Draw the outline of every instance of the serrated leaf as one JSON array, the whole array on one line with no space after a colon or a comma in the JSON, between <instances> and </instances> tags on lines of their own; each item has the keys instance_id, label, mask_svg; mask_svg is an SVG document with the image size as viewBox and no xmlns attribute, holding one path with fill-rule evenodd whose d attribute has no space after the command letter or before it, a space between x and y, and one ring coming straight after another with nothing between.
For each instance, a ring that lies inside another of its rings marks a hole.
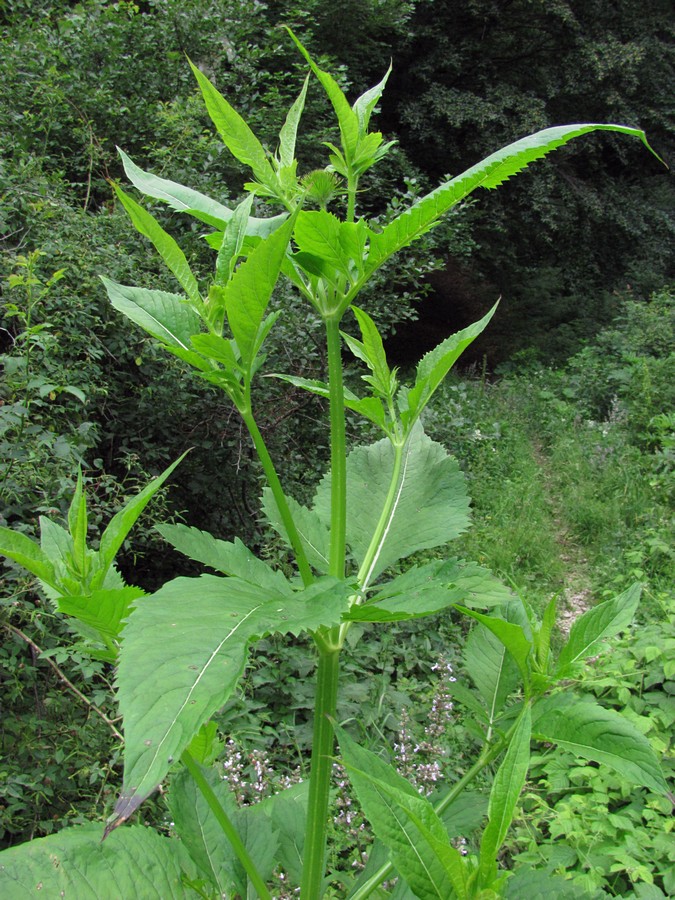
<instances>
[{"instance_id":1,"label":"serrated leaf","mask_svg":"<svg viewBox=\"0 0 675 900\"><path fill-rule=\"evenodd\" d=\"M531 707L527 703L521 712L504 758L495 776L490 795L488 810L488 824L485 829L481 841L479 859L479 869L484 886L489 888L497 875L497 856L513 819L520 794L524 786L530 761L530 746L532 727Z\"/></svg>"},{"instance_id":2,"label":"serrated leaf","mask_svg":"<svg viewBox=\"0 0 675 900\"><path fill-rule=\"evenodd\" d=\"M347 334L342 334L353 353L367 365L373 373L372 382L375 391L385 397L392 398L396 389L396 381L388 365L382 339L372 318L362 310L355 306L351 306L352 310L358 322L363 339L362 343L357 341Z\"/></svg>"},{"instance_id":3,"label":"serrated leaf","mask_svg":"<svg viewBox=\"0 0 675 900\"><path fill-rule=\"evenodd\" d=\"M291 596L233 577L227 578L205 575L195 579L179 578L169 582L152 595L138 603L125 628L117 679L120 708L125 722L125 774L122 794L116 808L117 819L108 827L115 827L129 816L154 789L197 731L227 700L243 670L251 641L269 633L299 633L339 622L353 588L332 578L319 579L305 590Z\"/></svg>"},{"instance_id":4,"label":"serrated leaf","mask_svg":"<svg viewBox=\"0 0 675 900\"><path fill-rule=\"evenodd\" d=\"M314 511L308 509L297 502L294 498L287 495L287 500L291 514L310 565L319 572L323 574L327 573L329 568L330 536L329 528ZM262 497L262 505L263 511L270 524L282 538L290 549L292 546L271 490L265 487Z\"/></svg>"},{"instance_id":5,"label":"serrated leaf","mask_svg":"<svg viewBox=\"0 0 675 900\"><path fill-rule=\"evenodd\" d=\"M191 271L185 255L173 237L168 234L154 217L122 190L119 186L115 185L116 193L130 217L137 230L151 241L167 266L181 285L192 305L196 308L200 307L202 302L197 281Z\"/></svg>"},{"instance_id":6,"label":"serrated leaf","mask_svg":"<svg viewBox=\"0 0 675 900\"><path fill-rule=\"evenodd\" d=\"M289 583L281 571L272 569L263 561L257 557L236 537L233 543L217 539L207 532L181 524L163 524L156 527L158 532L177 550L190 558L226 575L235 576L251 583L290 596L293 592Z\"/></svg>"},{"instance_id":7,"label":"serrated leaf","mask_svg":"<svg viewBox=\"0 0 675 900\"><path fill-rule=\"evenodd\" d=\"M112 518L101 537L98 555L100 568L95 580L92 581L92 587L96 588L102 585L103 581L127 535L147 505L187 454L187 450L174 462L137 494L128 500L126 504Z\"/></svg>"},{"instance_id":8,"label":"serrated leaf","mask_svg":"<svg viewBox=\"0 0 675 900\"><path fill-rule=\"evenodd\" d=\"M504 709L506 698L516 690L519 682L517 664L501 640L486 627L479 623L472 630L465 643L463 656L465 669L485 702L488 715L488 725L492 726ZM502 614L509 618L512 614L514 603L504 605Z\"/></svg>"},{"instance_id":9,"label":"serrated leaf","mask_svg":"<svg viewBox=\"0 0 675 900\"><path fill-rule=\"evenodd\" d=\"M167 292L121 285L101 276L101 280L106 288L112 306L163 344L166 348L198 369L209 369L208 364L196 353L192 350L191 337L201 332L202 321L199 315L188 305L181 296Z\"/></svg>"},{"instance_id":10,"label":"serrated leaf","mask_svg":"<svg viewBox=\"0 0 675 900\"><path fill-rule=\"evenodd\" d=\"M454 559L445 561L438 560L419 567L413 566L402 575L381 586L365 605L353 606L345 618L356 621L383 622L398 621L434 614L454 604L469 602L480 607L500 604L510 599L510 592L492 573L475 563Z\"/></svg>"},{"instance_id":11,"label":"serrated leaf","mask_svg":"<svg viewBox=\"0 0 675 900\"><path fill-rule=\"evenodd\" d=\"M426 436L420 426L413 430L403 452L403 462L397 486L395 499L383 535L366 577L367 584L392 564L418 550L431 548L448 542L463 532L469 524L469 504L464 478L454 457L449 456L443 447ZM358 447L350 453L347 462L347 542L358 565L363 562L384 507L394 470L395 450L387 438L365 447ZM330 524L330 477L326 476L319 485L315 500L315 510L326 526Z\"/></svg>"},{"instance_id":12,"label":"serrated leaf","mask_svg":"<svg viewBox=\"0 0 675 900\"><path fill-rule=\"evenodd\" d=\"M36 541L21 533L0 525L0 554L13 560L47 584L56 587L56 575L52 561Z\"/></svg>"},{"instance_id":13,"label":"serrated leaf","mask_svg":"<svg viewBox=\"0 0 675 900\"><path fill-rule=\"evenodd\" d=\"M540 740L555 743L578 756L607 765L633 784L646 787L658 793L665 793L667 788L658 760L649 742L624 716L613 710L607 709L587 698L580 699L571 695L558 693L542 701L535 706L533 714L533 735Z\"/></svg>"},{"instance_id":14,"label":"serrated leaf","mask_svg":"<svg viewBox=\"0 0 675 900\"><path fill-rule=\"evenodd\" d=\"M643 131L618 125L600 124L575 124L545 129L508 145L426 195L388 224L381 233L371 238L369 257L363 275L358 284L353 287L351 293L355 296L362 285L392 254L407 246L430 229L445 213L479 187L488 188L495 187L537 159L541 158L574 138L596 130L615 131L637 137L650 149Z\"/></svg>"},{"instance_id":15,"label":"serrated leaf","mask_svg":"<svg viewBox=\"0 0 675 900\"><path fill-rule=\"evenodd\" d=\"M142 897L146 900L186 900L196 895L182 883L182 872L193 874L194 867L180 842L161 836L152 829L136 825L121 829L102 842L102 826L92 824L63 831L13 847L0 853L0 893L5 900L26 900L30 898L69 898L73 900L116 900L121 897Z\"/></svg>"},{"instance_id":16,"label":"serrated leaf","mask_svg":"<svg viewBox=\"0 0 675 900\"><path fill-rule=\"evenodd\" d=\"M255 176L262 184L272 188L276 187L277 180L264 148L244 120L195 65L189 61L202 93L207 110L223 141L234 157L251 168Z\"/></svg>"},{"instance_id":17,"label":"serrated leaf","mask_svg":"<svg viewBox=\"0 0 675 900\"><path fill-rule=\"evenodd\" d=\"M634 584L629 589L613 599L604 602L590 609L577 619L571 628L568 640L560 652L555 673L557 678L566 677L573 669L576 663L598 652L603 641L617 634L628 627L632 621L639 602L642 588L641 584Z\"/></svg>"},{"instance_id":18,"label":"serrated leaf","mask_svg":"<svg viewBox=\"0 0 675 900\"><path fill-rule=\"evenodd\" d=\"M428 800L377 755L353 742L342 728L337 727L336 731L344 764L360 803L376 835L389 849L392 863L416 895L423 900L448 900L453 896L468 898L466 866L459 852L453 848L442 822Z\"/></svg>"},{"instance_id":19,"label":"serrated leaf","mask_svg":"<svg viewBox=\"0 0 675 900\"><path fill-rule=\"evenodd\" d=\"M90 594L77 596L60 596L57 601L59 611L76 618L80 621L94 628L101 634L114 640L119 638L122 630L122 622L128 615L131 607L136 600L146 595L140 588L128 586L117 590L94 590Z\"/></svg>"},{"instance_id":20,"label":"serrated leaf","mask_svg":"<svg viewBox=\"0 0 675 900\"><path fill-rule=\"evenodd\" d=\"M358 398L353 392L344 388L344 401L346 408L363 416L382 429L386 429L386 417L383 404L379 398L373 397ZM274 372L270 377L275 377L285 381L295 386L308 391L329 400L330 394L328 385L323 382Z\"/></svg>"}]
</instances>

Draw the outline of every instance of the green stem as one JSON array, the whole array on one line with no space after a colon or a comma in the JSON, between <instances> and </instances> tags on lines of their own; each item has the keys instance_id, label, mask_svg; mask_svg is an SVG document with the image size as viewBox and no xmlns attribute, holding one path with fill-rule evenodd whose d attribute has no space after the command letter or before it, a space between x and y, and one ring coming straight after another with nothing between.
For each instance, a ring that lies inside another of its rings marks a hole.
<instances>
[{"instance_id":1,"label":"green stem","mask_svg":"<svg viewBox=\"0 0 675 900\"><path fill-rule=\"evenodd\" d=\"M335 715L338 689L339 665L339 649L324 650L319 648L316 695L307 819L304 848L301 900L318 900L321 896L324 876L331 774L334 751L334 733L331 720Z\"/></svg>"},{"instance_id":2,"label":"green stem","mask_svg":"<svg viewBox=\"0 0 675 900\"><path fill-rule=\"evenodd\" d=\"M287 499L267 447L250 408L239 410L252 438L256 452L262 465L269 485L271 489L285 529L296 556L297 563L303 583L307 587L314 580L301 539L289 508Z\"/></svg>"},{"instance_id":3,"label":"green stem","mask_svg":"<svg viewBox=\"0 0 675 900\"><path fill-rule=\"evenodd\" d=\"M388 491L381 514L358 574L358 579L360 587L365 590L370 582L375 565L379 556L393 517L399 497L401 488L399 484L403 460L404 445L394 444L395 452L393 469Z\"/></svg>"},{"instance_id":4,"label":"green stem","mask_svg":"<svg viewBox=\"0 0 675 900\"><path fill-rule=\"evenodd\" d=\"M346 533L346 448L344 400L342 370L341 343L338 318L332 317L325 320L327 340L330 407L331 465L331 528L329 574L342 580L345 575Z\"/></svg>"},{"instance_id":5,"label":"green stem","mask_svg":"<svg viewBox=\"0 0 675 900\"><path fill-rule=\"evenodd\" d=\"M452 788L449 792L434 808L436 814L440 816L461 794L480 772L490 764L503 751L509 740L505 738L490 749L485 747L478 760ZM350 896L350 900L365 900L384 881L393 874L394 870L392 863L386 863L355 891Z\"/></svg>"},{"instance_id":6,"label":"green stem","mask_svg":"<svg viewBox=\"0 0 675 900\"><path fill-rule=\"evenodd\" d=\"M208 782L198 764L186 749L181 756L181 760L186 767L220 826L225 835L230 842L239 860L244 868L253 887L261 900L272 900L272 897L254 864L235 827Z\"/></svg>"}]
</instances>

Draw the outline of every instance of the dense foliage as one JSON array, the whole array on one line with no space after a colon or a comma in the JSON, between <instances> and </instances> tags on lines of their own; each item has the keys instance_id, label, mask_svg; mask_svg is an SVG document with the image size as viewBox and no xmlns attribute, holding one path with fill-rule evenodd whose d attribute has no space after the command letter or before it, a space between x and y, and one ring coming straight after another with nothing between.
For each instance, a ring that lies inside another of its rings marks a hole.
<instances>
[{"instance_id":1,"label":"dense foliage","mask_svg":"<svg viewBox=\"0 0 675 900\"><path fill-rule=\"evenodd\" d=\"M236 532L276 557L281 545L255 517L261 472L228 403L141 337L123 332L101 289L100 272L126 284L170 285L170 279L130 228L106 180L123 178L116 143L144 167L234 203L241 197L243 169L223 152L194 93L185 53L218 85L270 145L305 75L297 56L275 27L281 20L293 25L318 60L335 71L347 93L360 93L396 59L380 122L400 144L373 180L366 213L385 222L448 170L454 175L495 147L539 127L570 120L619 121L645 128L661 156L672 158L672 23L668 4L495 2L325 3L194 2L5 2L0 5L0 226L2 242L0 523L33 534L38 514L64 515L75 487L77 463L83 463L95 534L132 492L195 443L168 495L160 491L122 560L122 570L151 590L177 563L152 530L153 521L175 516L229 538ZM504 296L498 329L476 352L502 365L502 379L457 382L429 414L429 433L448 442L469 473L477 523L466 551L530 592L543 608L553 592L596 600L638 578L648 584L649 617L671 620L673 559L667 503L673 497L672 293L662 287L672 276L672 178L648 155L607 135L544 164L425 236L400 264L387 266L367 297L368 307L404 362L477 314L476 303ZM1 841L8 845L84 819L112 804L111 774L119 776L119 746L111 724L110 670L69 648L74 636L20 570L8 566L2 575L3 693ZM572 789L587 772L557 757L542 760L509 856L556 872L569 867L584 887L627 895L633 881L673 891L673 862L658 832L665 825L660 801L645 793L629 804L625 785L597 776L581 801ZM257 751L274 767L308 751L311 702L306 648L287 654L270 639L262 644L242 695L224 711L222 722L247 762L240 777L254 783ZM365 640L358 664L348 665L343 717L357 716L403 744L406 726L424 743L425 704L435 702L426 680L458 624L440 621L436 631L408 625L404 653L390 639ZM628 703L659 753L665 751L672 720L671 625L631 640L588 687L613 708ZM328 452L316 426L324 402L271 384L272 398L259 425L273 453L310 496ZM270 344L271 366L314 378L324 361L314 319L296 304ZM308 147L332 138L326 100L315 89L307 98L308 142L297 149L306 168L316 164ZM210 257L199 228L179 221L158 204L155 213L180 239L196 271L204 271ZM444 753L465 754L470 735L460 714L449 725ZM576 803L604 830L597 849L572 811ZM281 669L302 686L290 694L268 690ZM355 22L360 40L345 44L336 16ZM264 705L265 729L253 738L250 722ZM556 372L538 366L554 354L562 361ZM361 839L332 862L338 872ZM624 659L635 680L619 679L619 661ZM426 323L417 333L407 329L420 311ZM97 709L63 689L77 686ZM381 681L368 677L377 659ZM161 823L160 806L145 815Z\"/></svg>"}]
</instances>

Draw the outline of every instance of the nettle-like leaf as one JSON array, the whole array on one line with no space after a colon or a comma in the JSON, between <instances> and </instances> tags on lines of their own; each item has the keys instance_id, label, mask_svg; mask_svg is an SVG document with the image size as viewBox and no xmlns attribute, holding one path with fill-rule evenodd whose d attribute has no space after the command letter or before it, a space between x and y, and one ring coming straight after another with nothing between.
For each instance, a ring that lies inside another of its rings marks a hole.
<instances>
[{"instance_id":1,"label":"nettle-like leaf","mask_svg":"<svg viewBox=\"0 0 675 900\"><path fill-rule=\"evenodd\" d=\"M148 900L187 900L196 894L183 884L183 872L192 878L197 872L181 842L162 836L152 829L137 825L122 829L101 843L101 826L97 824L71 828L4 850L0 855L0 895L6 900L26 900L30 898L72 898L76 900L101 900L123 897L142 897Z\"/></svg>"},{"instance_id":2,"label":"nettle-like leaf","mask_svg":"<svg viewBox=\"0 0 675 900\"><path fill-rule=\"evenodd\" d=\"M58 598L57 605L60 612L75 617L80 621L94 628L101 634L113 640L118 639L121 633L123 620L129 615L131 607L137 600L146 595L142 589L130 585L119 589L103 590L96 590L87 595L71 596L63 596Z\"/></svg>"},{"instance_id":3,"label":"nettle-like leaf","mask_svg":"<svg viewBox=\"0 0 675 900\"><path fill-rule=\"evenodd\" d=\"M332 578L321 579L302 592L290 594L235 577L225 578L205 575L195 579L176 578L137 605L125 628L117 679L119 703L125 724L125 772L123 789L111 828L126 820L166 774L203 723L226 702L243 671L251 641L269 633L299 633L339 622L354 587Z\"/></svg>"},{"instance_id":4,"label":"nettle-like leaf","mask_svg":"<svg viewBox=\"0 0 675 900\"><path fill-rule=\"evenodd\" d=\"M369 583L388 567L416 551L442 545L455 538L469 526L469 504L464 477L455 458L448 455L444 447L430 439L419 425L413 431L404 448L400 474L395 489L395 497L379 544L375 549L369 570L365 575L365 583ZM370 445L354 448L347 460L347 542L358 565L363 562L378 524L390 491L395 462L395 449L387 438ZM326 525L330 525L330 477L326 476L320 484L315 497L315 510Z\"/></svg>"},{"instance_id":5,"label":"nettle-like leaf","mask_svg":"<svg viewBox=\"0 0 675 900\"><path fill-rule=\"evenodd\" d=\"M336 728L343 762L358 799L376 835L389 849L392 862L401 876L420 900L447 900L452 897L468 898L468 870L460 853L451 845L446 829L429 801L418 793L416 789L378 756L354 742L341 728Z\"/></svg>"},{"instance_id":6,"label":"nettle-like leaf","mask_svg":"<svg viewBox=\"0 0 675 900\"><path fill-rule=\"evenodd\" d=\"M590 698L580 698L570 694L558 693L539 702L534 708L532 728L534 736L540 740L555 743L580 757L602 763L612 768L631 783L664 794L667 788L658 760L649 742L628 719L613 710L606 709Z\"/></svg>"},{"instance_id":7,"label":"nettle-like leaf","mask_svg":"<svg viewBox=\"0 0 675 900\"><path fill-rule=\"evenodd\" d=\"M574 669L576 664L598 652L604 640L617 634L628 627L633 620L641 595L641 584L635 584L620 595L596 606L586 612L575 621L570 631L569 637L558 658L555 674L557 678L567 677Z\"/></svg>"},{"instance_id":8,"label":"nettle-like leaf","mask_svg":"<svg viewBox=\"0 0 675 900\"><path fill-rule=\"evenodd\" d=\"M353 621L370 622L385 622L400 621L434 614L454 604L465 603L481 607L499 605L509 601L513 595L492 573L475 563L456 559L442 561L438 560L419 567L413 566L402 575L379 587L376 593L364 605L352 607L346 618Z\"/></svg>"},{"instance_id":9,"label":"nettle-like leaf","mask_svg":"<svg viewBox=\"0 0 675 900\"><path fill-rule=\"evenodd\" d=\"M426 195L398 216L379 233L371 238L368 260L362 277L350 292L354 297L363 284L391 255L410 244L429 230L444 214L478 188L493 188L525 168L532 162L543 157L574 138L595 131L613 131L637 137L651 150L643 131L625 126L606 124L573 124L545 129L508 145Z\"/></svg>"},{"instance_id":10,"label":"nettle-like leaf","mask_svg":"<svg viewBox=\"0 0 675 900\"><path fill-rule=\"evenodd\" d=\"M57 576L52 560L36 541L21 533L4 526L0 526L0 554L16 562L45 583L55 587L57 583Z\"/></svg>"},{"instance_id":11,"label":"nettle-like leaf","mask_svg":"<svg viewBox=\"0 0 675 900\"><path fill-rule=\"evenodd\" d=\"M485 615L457 604L458 610L472 617L481 623L501 642L512 657L519 670L525 686L529 686L530 676L530 657L533 645L530 636L523 626L514 622L510 622L497 616Z\"/></svg>"},{"instance_id":12,"label":"nettle-like leaf","mask_svg":"<svg viewBox=\"0 0 675 900\"><path fill-rule=\"evenodd\" d=\"M292 497L287 495L287 502L308 560L311 566L317 571L323 574L327 574L329 567L330 539L330 529L323 519L314 511L300 504ZM288 547L292 549L292 544L284 525L271 489L265 487L262 497L262 505L263 511L269 523L282 538Z\"/></svg>"},{"instance_id":13,"label":"nettle-like leaf","mask_svg":"<svg viewBox=\"0 0 675 900\"><path fill-rule=\"evenodd\" d=\"M173 209L185 213L221 231L225 231L234 213L232 209L216 201L197 191L140 169L125 153L118 148L126 174L131 182L141 193L167 203ZM288 215L284 213L270 218L249 217L246 228L246 235L251 236L267 237L287 219ZM222 241L222 236L218 241L218 247Z\"/></svg>"},{"instance_id":14,"label":"nettle-like leaf","mask_svg":"<svg viewBox=\"0 0 675 900\"><path fill-rule=\"evenodd\" d=\"M100 277L107 291L111 304L116 309L163 344L167 350L200 370L207 371L213 367L192 349L191 338L202 331L202 321L198 313L187 304L182 296L167 292L121 285L102 276Z\"/></svg>"}]
</instances>

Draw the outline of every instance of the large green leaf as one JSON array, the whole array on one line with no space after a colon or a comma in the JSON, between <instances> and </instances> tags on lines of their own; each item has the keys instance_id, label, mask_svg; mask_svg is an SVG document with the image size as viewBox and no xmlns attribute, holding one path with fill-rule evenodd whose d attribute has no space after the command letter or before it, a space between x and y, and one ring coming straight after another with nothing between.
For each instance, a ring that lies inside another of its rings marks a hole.
<instances>
[{"instance_id":1,"label":"large green leaf","mask_svg":"<svg viewBox=\"0 0 675 900\"><path fill-rule=\"evenodd\" d=\"M635 584L620 595L596 606L586 612L575 621L570 631L568 641L562 649L558 659L555 673L557 678L565 677L574 669L575 664L597 653L604 640L615 635L629 626L633 619L641 594L641 584Z\"/></svg>"},{"instance_id":2,"label":"large green leaf","mask_svg":"<svg viewBox=\"0 0 675 900\"><path fill-rule=\"evenodd\" d=\"M367 577L369 583L390 565L416 551L441 545L455 538L467 528L469 521L469 500L466 493L464 477L455 458L448 455L442 445L433 442L418 425L413 431L403 451L403 461L394 501ZM358 565L363 561L377 526L389 492L394 470L395 450L388 438L353 450L347 459L347 541ZM326 525L330 525L330 477L326 476L320 484L316 495L315 509Z\"/></svg>"},{"instance_id":3,"label":"large green leaf","mask_svg":"<svg viewBox=\"0 0 675 900\"><path fill-rule=\"evenodd\" d=\"M138 603L125 628L117 679L119 702L125 725L125 771L123 791L116 808L117 817L111 828L128 817L157 785L200 727L228 699L245 665L251 640L273 632L298 634L325 625L337 624L346 608L351 586L331 578L320 579L307 589L291 596L235 577L224 578L208 575L194 579L178 577Z\"/></svg>"},{"instance_id":4,"label":"large green leaf","mask_svg":"<svg viewBox=\"0 0 675 900\"><path fill-rule=\"evenodd\" d=\"M121 285L101 276L112 306L162 343L166 348L185 361L199 369L205 370L210 368L209 364L192 350L191 337L201 332L202 321L198 313L186 304L182 296L166 292Z\"/></svg>"},{"instance_id":5,"label":"large green leaf","mask_svg":"<svg viewBox=\"0 0 675 900\"><path fill-rule=\"evenodd\" d=\"M156 528L162 536L176 549L188 557L227 575L239 577L246 581L259 585L267 590L275 590L282 594L292 595L292 589L281 571L272 569L263 561L257 557L237 538L232 542L222 541L199 529L181 524L162 524Z\"/></svg>"},{"instance_id":6,"label":"large green leaf","mask_svg":"<svg viewBox=\"0 0 675 900\"><path fill-rule=\"evenodd\" d=\"M113 640L118 639L122 630L122 622L129 614L132 603L145 595L145 591L131 585L117 590L95 590L88 595L70 596L62 596L58 598L57 603L59 611L76 618L80 621L94 628L100 633Z\"/></svg>"},{"instance_id":7,"label":"large green leaf","mask_svg":"<svg viewBox=\"0 0 675 900\"><path fill-rule=\"evenodd\" d=\"M376 835L389 849L392 863L416 895L423 900L449 900L454 897L468 898L467 880L468 872L460 853L452 847L444 826L430 802L376 754L358 745L340 728L336 728L343 761L357 796Z\"/></svg>"},{"instance_id":8,"label":"large green leaf","mask_svg":"<svg viewBox=\"0 0 675 900\"><path fill-rule=\"evenodd\" d=\"M356 621L382 622L397 621L433 614L460 602L483 607L501 604L511 599L511 592L492 573L475 563L453 559L445 561L438 560L419 567L413 566L402 575L380 587L375 595L364 605L352 607L346 618Z\"/></svg>"},{"instance_id":9,"label":"large green leaf","mask_svg":"<svg viewBox=\"0 0 675 900\"><path fill-rule=\"evenodd\" d=\"M102 843L102 825L92 824L63 831L10 848L0 853L0 894L4 900L26 900L30 898L77 900L116 900L135 897L151 900L186 900L199 896L182 883L182 871L192 876L194 868L181 842L161 836L150 828L135 826L120 829Z\"/></svg>"},{"instance_id":10,"label":"large green leaf","mask_svg":"<svg viewBox=\"0 0 675 900\"><path fill-rule=\"evenodd\" d=\"M476 686L486 705L489 726L493 725L504 710L506 699L517 689L519 682L518 667L501 640L481 623L473 628L466 641L463 656L465 669Z\"/></svg>"},{"instance_id":11,"label":"large green leaf","mask_svg":"<svg viewBox=\"0 0 675 900\"><path fill-rule=\"evenodd\" d=\"M530 656L532 649L532 642L522 625L508 621L496 616L482 614L457 604L457 609L479 621L495 635L511 655L519 669L525 685L529 684L530 670Z\"/></svg>"},{"instance_id":12,"label":"large green leaf","mask_svg":"<svg viewBox=\"0 0 675 900\"><path fill-rule=\"evenodd\" d=\"M483 833L480 849L480 871L484 886L489 887L496 877L497 873L496 859L512 821L520 794L524 786L530 761L530 746L532 726L531 706L526 703L520 715L504 758L495 776L490 795L488 811L488 824Z\"/></svg>"},{"instance_id":13,"label":"large green leaf","mask_svg":"<svg viewBox=\"0 0 675 900\"><path fill-rule=\"evenodd\" d=\"M438 219L477 188L494 188L536 160L541 158L576 137L598 130L619 132L637 137L650 149L643 131L619 125L603 124L574 124L548 128L510 144L473 166L460 175L441 185L401 214L385 227L381 233L372 237L367 265L362 277L351 293L355 296L364 281L394 253L407 246L430 229Z\"/></svg>"},{"instance_id":14,"label":"large green leaf","mask_svg":"<svg viewBox=\"0 0 675 900\"><path fill-rule=\"evenodd\" d=\"M191 270L183 252L173 237L166 232L152 215L123 191L119 186L115 186L116 193L130 217L137 230L151 241L167 266L177 279L193 306L198 309L202 302L197 281Z\"/></svg>"},{"instance_id":15,"label":"large green leaf","mask_svg":"<svg viewBox=\"0 0 675 900\"><path fill-rule=\"evenodd\" d=\"M646 787L659 793L665 793L667 788L658 760L647 738L639 732L629 720L617 712L603 707L589 698L580 698L567 694L558 693L540 702L534 707L533 722L533 735L540 740L555 743L581 757L602 763L613 769L633 784Z\"/></svg>"},{"instance_id":16,"label":"large green leaf","mask_svg":"<svg viewBox=\"0 0 675 900\"><path fill-rule=\"evenodd\" d=\"M38 543L24 534L15 531L5 526L0 526L0 554L13 560L44 582L56 588L56 574L53 563L47 554Z\"/></svg>"}]
</instances>

